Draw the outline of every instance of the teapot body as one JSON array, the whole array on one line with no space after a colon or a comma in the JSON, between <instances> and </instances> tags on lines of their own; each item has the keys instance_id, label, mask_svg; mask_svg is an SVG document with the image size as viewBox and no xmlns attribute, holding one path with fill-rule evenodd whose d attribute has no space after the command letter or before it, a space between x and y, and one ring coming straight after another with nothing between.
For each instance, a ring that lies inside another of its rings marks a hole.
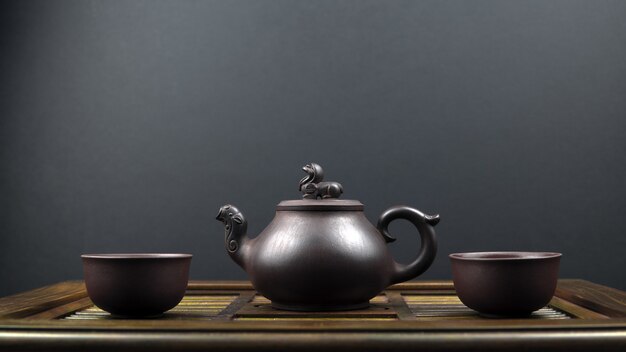
<instances>
[{"instance_id":1,"label":"teapot body","mask_svg":"<svg viewBox=\"0 0 626 352\"><path fill-rule=\"evenodd\" d=\"M292 310L328 310L365 308L370 300L390 284L394 262L389 253L385 240L381 234L367 219L362 211L277 211L275 217L262 233L249 243L249 250L244 266L256 290L271 300L274 307Z\"/></svg>"},{"instance_id":2,"label":"teapot body","mask_svg":"<svg viewBox=\"0 0 626 352\"><path fill-rule=\"evenodd\" d=\"M226 249L233 260L247 272L256 290L272 301L272 306L279 309L307 311L349 310L367 307L370 300L391 284L402 282L416 277L428 269L435 257L437 249L436 235L433 227L439 222L439 215L427 215L414 208L403 206L395 206L388 209L380 216L376 227L371 224L363 213L364 205L358 201L336 199L344 192L341 183L323 181L324 170L317 164L311 163L302 168L308 174L299 181L303 199L282 201L277 205L275 217L262 233L253 238L247 237L247 222L242 212L235 206L228 204L221 207L216 218L224 224ZM388 233L388 225L395 219L406 219L415 226L421 239L421 247L414 261L406 265L395 262L385 245L396 240Z\"/></svg>"}]
</instances>

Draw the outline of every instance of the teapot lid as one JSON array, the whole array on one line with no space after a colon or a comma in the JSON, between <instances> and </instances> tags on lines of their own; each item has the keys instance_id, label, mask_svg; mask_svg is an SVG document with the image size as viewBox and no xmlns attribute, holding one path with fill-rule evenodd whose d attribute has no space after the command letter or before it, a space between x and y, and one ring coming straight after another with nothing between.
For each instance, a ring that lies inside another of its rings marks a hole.
<instances>
[{"instance_id":1,"label":"teapot lid","mask_svg":"<svg viewBox=\"0 0 626 352\"><path fill-rule=\"evenodd\" d=\"M323 199L318 200L308 199L304 199L300 200L284 200L279 203L276 208L277 211L313 210L314 211L363 211L364 205L360 202L356 200Z\"/></svg>"},{"instance_id":2,"label":"teapot lid","mask_svg":"<svg viewBox=\"0 0 626 352\"><path fill-rule=\"evenodd\" d=\"M304 166L302 170L308 174L300 180L299 189L303 194L302 200L285 200L280 202L277 206L277 211L300 211L304 210L323 211L362 211L364 207L362 203L356 200L342 200L338 199L343 192L343 187L339 182L323 181L324 173L322 167L315 163L311 163Z\"/></svg>"}]
</instances>

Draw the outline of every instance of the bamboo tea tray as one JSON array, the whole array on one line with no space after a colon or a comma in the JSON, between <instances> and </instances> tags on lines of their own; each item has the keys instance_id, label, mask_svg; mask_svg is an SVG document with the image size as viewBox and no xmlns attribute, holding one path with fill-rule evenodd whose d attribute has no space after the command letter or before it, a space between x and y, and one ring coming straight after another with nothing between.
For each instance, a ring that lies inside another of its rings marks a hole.
<instances>
[{"instance_id":1,"label":"bamboo tea tray","mask_svg":"<svg viewBox=\"0 0 626 352\"><path fill-rule=\"evenodd\" d=\"M68 281L0 299L0 350L90 350L210 351L227 350L341 350L525 350L609 350L626 351L626 292L580 280L560 280L555 296L548 306L523 319L496 319L482 317L459 302L451 281L419 281L394 285L372 300L370 308L357 311L308 313L280 311L271 308L268 300L256 293L248 282L222 281L191 281L183 301L160 318L129 320L117 319L93 306L81 281Z\"/></svg>"}]
</instances>

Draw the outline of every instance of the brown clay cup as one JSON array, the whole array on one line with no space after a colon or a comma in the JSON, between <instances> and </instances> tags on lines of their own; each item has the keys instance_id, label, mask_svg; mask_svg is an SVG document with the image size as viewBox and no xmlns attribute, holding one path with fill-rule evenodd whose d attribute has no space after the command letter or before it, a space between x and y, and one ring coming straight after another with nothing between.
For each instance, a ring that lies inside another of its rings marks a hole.
<instances>
[{"instance_id":1,"label":"brown clay cup","mask_svg":"<svg viewBox=\"0 0 626 352\"><path fill-rule=\"evenodd\" d=\"M81 256L83 264L85 285L89 296L95 305L115 316L133 318L158 316L177 305L182 299L187 288L190 264L192 258L192 254L167 254L163 253L155 254L144 253L136 254L86 254Z\"/></svg>"},{"instance_id":2,"label":"brown clay cup","mask_svg":"<svg viewBox=\"0 0 626 352\"><path fill-rule=\"evenodd\" d=\"M463 303L470 308L488 316L526 316L548 304L555 292L558 276L561 254L549 252L476 252L472 253L460 253L450 254L454 286L458 296Z\"/></svg>"}]
</instances>

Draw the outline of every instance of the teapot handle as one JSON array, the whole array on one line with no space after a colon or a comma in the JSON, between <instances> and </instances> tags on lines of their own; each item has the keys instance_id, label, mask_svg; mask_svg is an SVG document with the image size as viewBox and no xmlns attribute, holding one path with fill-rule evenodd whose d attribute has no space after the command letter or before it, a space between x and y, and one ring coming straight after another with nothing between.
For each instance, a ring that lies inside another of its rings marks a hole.
<instances>
[{"instance_id":1,"label":"teapot handle","mask_svg":"<svg viewBox=\"0 0 626 352\"><path fill-rule=\"evenodd\" d=\"M427 215L416 209L406 206L395 206L388 209L380 216L377 227L387 243L397 240L388 233L388 226L393 220L400 219L405 219L411 222L417 229L421 238L421 248L418 256L414 261L407 265L401 264L394 261L394 265L391 280L391 284L393 284L406 281L416 277L426 271L434 261L437 249L437 242L434 227L440 220L439 215Z\"/></svg>"}]
</instances>

